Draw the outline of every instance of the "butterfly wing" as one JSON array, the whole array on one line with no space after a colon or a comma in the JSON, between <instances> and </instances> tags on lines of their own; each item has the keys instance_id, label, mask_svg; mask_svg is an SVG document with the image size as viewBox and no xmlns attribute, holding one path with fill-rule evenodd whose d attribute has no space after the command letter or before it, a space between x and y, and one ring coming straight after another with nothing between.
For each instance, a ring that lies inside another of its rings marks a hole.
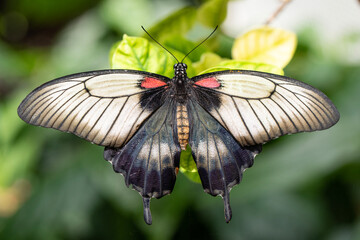
<instances>
[{"instance_id":1,"label":"butterfly wing","mask_svg":"<svg viewBox=\"0 0 360 240\"><path fill-rule=\"evenodd\" d=\"M151 225L151 216L149 206L151 197L159 198L165 195L170 194L174 186L176 178L176 169L179 165L180 155L180 148L173 131L173 124L175 117L176 108L171 100L165 103L149 118L127 144L122 148L106 148L104 154L104 158L112 163L115 171L124 174L126 185L130 185L142 195L144 203L144 218L147 223Z\"/></svg>"},{"instance_id":2,"label":"butterfly wing","mask_svg":"<svg viewBox=\"0 0 360 240\"><path fill-rule=\"evenodd\" d=\"M249 147L242 147L224 127L198 104L194 101L190 101L188 105L189 118L190 122L190 134L189 143L193 153L193 157L196 163L203 187L206 192L214 196L221 195L224 201L225 218L228 223L231 218L231 210L229 200L229 193L232 187L240 182L245 169L251 167L253 163L255 155L261 151L261 145Z\"/></svg>"},{"instance_id":3,"label":"butterfly wing","mask_svg":"<svg viewBox=\"0 0 360 240\"><path fill-rule=\"evenodd\" d=\"M193 95L199 104L215 118L219 121L224 128L229 131L242 146L248 146L265 143L274 138L287 134L302 132L307 132L329 128L339 120L339 113L331 101L321 92L313 87L299 81L282 76L267 73L263 73L252 71L222 71L198 76L193 78Z\"/></svg>"},{"instance_id":4,"label":"butterfly wing","mask_svg":"<svg viewBox=\"0 0 360 240\"><path fill-rule=\"evenodd\" d=\"M158 75L139 71L129 70L102 70L71 75L56 79L44 84L33 91L23 100L18 109L18 115L26 122L31 124L60 130L65 132L69 132L96 144L104 146L115 147L123 146L134 134L145 120L157 109L162 105L163 101L162 97L167 87L168 78Z\"/></svg>"}]
</instances>

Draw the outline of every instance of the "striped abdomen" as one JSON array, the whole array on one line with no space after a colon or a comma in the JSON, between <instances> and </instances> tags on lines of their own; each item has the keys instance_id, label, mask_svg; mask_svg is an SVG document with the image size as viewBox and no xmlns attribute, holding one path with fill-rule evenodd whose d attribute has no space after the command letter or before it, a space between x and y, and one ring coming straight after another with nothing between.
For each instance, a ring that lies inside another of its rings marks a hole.
<instances>
[{"instance_id":1,"label":"striped abdomen","mask_svg":"<svg viewBox=\"0 0 360 240\"><path fill-rule=\"evenodd\" d=\"M182 150L185 150L187 145L189 141L189 121L188 116L187 109L185 105L179 103L177 106L176 114L177 126L177 134L179 143Z\"/></svg>"}]
</instances>

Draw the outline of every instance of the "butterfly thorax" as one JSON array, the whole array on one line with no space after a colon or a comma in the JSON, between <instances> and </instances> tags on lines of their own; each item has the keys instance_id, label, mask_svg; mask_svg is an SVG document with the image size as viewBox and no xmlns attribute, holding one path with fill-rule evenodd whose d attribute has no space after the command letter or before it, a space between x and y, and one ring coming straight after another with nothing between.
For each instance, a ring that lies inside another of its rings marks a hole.
<instances>
[{"instance_id":1,"label":"butterfly thorax","mask_svg":"<svg viewBox=\"0 0 360 240\"><path fill-rule=\"evenodd\" d=\"M178 63L174 65L174 71L175 75L173 79L177 83L182 84L184 80L185 81L188 80L187 73L186 74L187 65L183 63Z\"/></svg>"},{"instance_id":2,"label":"butterfly thorax","mask_svg":"<svg viewBox=\"0 0 360 240\"><path fill-rule=\"evenodd\" d=\"M188 76L187 78L186 68L187 68L186 64L182 63L178 63L174 65L174 69L175 75L172 80L174 88L174 96L176 101L181 103L185 103L187 98L187 87L189 80Z\"/></svg>"}]
</instances>

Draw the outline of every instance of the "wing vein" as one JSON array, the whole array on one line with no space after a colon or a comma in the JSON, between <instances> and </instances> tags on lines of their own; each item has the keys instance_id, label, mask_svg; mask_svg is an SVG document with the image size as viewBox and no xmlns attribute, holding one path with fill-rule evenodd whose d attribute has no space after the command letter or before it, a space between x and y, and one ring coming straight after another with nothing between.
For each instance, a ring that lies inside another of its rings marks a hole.
<instances>
[{"instance_id":1,"label":"wing vein","mask_svg":"<svg viewBox=\"0 0 360 240\"><path fill-rule=\"evenodd\" d=\"M56 113L58 113L59 110L71 100L77 95L83 91L83 89L81 89L81 90L77 92L77 93L72 96L64 103L49 117L44 125L47 125ZM53 122L51 126L51 128L52 128L57 120L65 110L64 108L63 110L56 118ZM55 107L56 106L53 106L50 111Z\"/></svg>"},{"instance_id":2,"label":"wing vein","mask_svg":"<svg viewBox=\"0 0 360 240\"><path fill-rule=\"evenodd\" d=\"M59 126L58 129L62 129L61 128L64 123L73 112L86 100L89 98L84 98L84 99L72 109L62 121ZM71 122L69 125L69 126L66 131L68 131L71 125L72 121ZM88 94L85 90L85 93L83 94Z\"/></svg>"},{"instance_id":3,"label":"wing vein","mask_svg":"<svg viewBox=\"0 0 360 240\"><path fill-rule=\"evenodd\" d=\"M74 132L76 132L78 127L79 127L80 124L86 116L91 110L96 104L97 106L97 102L98 104L101 100L99 97L98 99L86 112L81 118L74 129L73 133ZM72 123L74 119L73 119L69 125L72 125Z\"/></svg>"},{"instance_id":4,"label":"wing vein","mask_svg":"<svg viewBox=\"0 0 360 240\"><path fill-rule=\"evenodd\" d=\"M109 129L106 134L105 134L103 138L99 144L99 145L103 145L102 144L105 140L108 135L114 126L123 109L129 98L130 97L127 97L121 108L118 113L116 117L113 121ZM111 143L110 145L112 145Z\"/></svg>"},{"instance_id":5,"label":"wing vein","mask_svg":"<svg viewBox=\"0 0 360 240\"><path fill-rule=\"evenodd\" d=\"M225 126L223 126L227 129L229 129L228 126L219 112L215 105L212 101L210 101L212 105L214 110L216 111L222 122L223 122Z\"/></svg>"},{"instance_id":6,"label":"wing vein","mask_svg":"<svg viewBox=\"0 0 360 240\"><path fill-rule=\"evenodd\" d=\"M159 172L160 176L159 177L159 194L162 195L162 161L161 157L162 159L161 150L161 141L160 134L158 134L158 141L159 145L158 143L159 160Z\"/></svg>"},{"instance_id":7,"label":"wing vein","mask_svg":"<svg viewBox=\"0 0 360 240\"><path fill-rule=\"evenodd\" d=\"M146 168L144 181L143 194L142 196L146 196L146 193L147 181L149 169L149 165L152 149L153 144L154 136L151 138L151 142L149 150L148 157L146 163Z\"/></svg>"},{"instance_id":8,"label":"wing vein","mask_svg":"<svg viewBox=\"0 0 360 240\"><path fill-rule=\"evenodd\" d=\"M88 139L89 134L90 134L101 118L108 108L112 103L115 100L113 99L112 99L102 112L99 116L95 122L91 127L89 131L87 133L84 138L87 139ZM93 140L95 139L100 131L101 130L99 130L92 139Z\"/></svg>"},{"instance_id":9,"label":"wing vein","mask_svg":"<svg viewBox=\"0 0 360 240\"><path fill-rule=\"evenodd\" d=\"M43 93L41 93L38 97L37 95L36 99L39 99L32 108L28 108L28 113L27 111L26 116L28 115L31 110L32 109L34 108L41 102L45 99L56 93L63 91L65 92L66 91L72 88L78 86L76 85L82 84L80 83L78 84L77 84L73 86L63 89L62 89L55 91L40 99L38 98L53 90L55 89L53 88L52 88ZM46 101L42 103L40 107L45 103L46 103ZM24 114L25 116L25 112L24 110ZM34 103L33 101L32 103Z\"/></svg>"},{"instance_id":10,"label":"wing vein","mask_svg":"<svg viewBox=\"0 0 360 240\"><path fill-rule=\"evenodd\" d=\"M62 96L65 92L67 90L64 90L61 94L54 99L40 112L35 119L36 119L36 121L39 119L42 114L54 101L58 100L58 98ZM46 101L45 101L40 107L44 106L42 105L46 103ZM39 109L38 107L36 111L35 109L35 112ZM46 113L45 116L43 118L47 115Z\"/></svg>"},{"instance_id":11,"label":"wing vein","mask_svg":"<svg viewBox=\"0 0 360 240\"><path fill-rule=\"evenodd\" d=\"M235 104L235 107L242 121L250 136L253 142L253 143L257 143L256 142L253 136L244 120L242 115L233 97L230 98L232 99L234 106ZM246 142L250 145L252 145L252 144L248 142L247 138L244 138Z\"/></svg>"},{"instance_id":12,"label":"wing vein","mask_svg":"<svg viewBox=\"0 0 360 240\"><path fill-rule=\"evenodd\" d=\"M260 100L259 100L260 102L266 109L270 114L271 116L274 120L280 131L281 135L284 135L284 133L281 127L280 126L279 122L277 121L273 114L267 106Z\"/></svg>"},{"instance_id":13,"label":"wing vein","mask_svg":"<svg viewBox=\"0 0 360 240\"><path fill-rule=\"evenodd\" d=\"M301 94L298 93L298 95L303 97L314 103L316 106L320 108L325 115L326 115L327 119L331 121L331 117L328 115L327 111L330 111L325 107L326 106L322 103L317 99L315 97L316 101L315 103L315 101L311 98L308 97L308 96ZM324 117L320 112L319 114ZM318 105L319 102L322 106L319 105L319 103ZM317 101L318 103L317 102L316 104Z\"/></svg>"},{"instance_id":14,"label":"wing vein","mask_svg":"<svg viewBox=\"0 0 360 240\"><path fill-rule=\"evenodd\" d=\"M249 100L247 100L248 103L251 109L260 123L268 137L268 140L272 139L271 138L267 130L263 124L261 120L258 116L256 112L252 106Z\"/></svg>"},{"instance_id":15,"label":"wing vein","mask_svg":"<svg viewBox=\"0 0 360 240\"><path fill-rule=\"evenodd\" d=\"M325 128L324 127L322 123L310 107L306 104L293 92L290 92L305 106L307 106L305 107L309 110L319 123L321 127L321 128ZM315 109L321 116L321 113L315 108Z\"/></svg>"},{"instance_id":16,"label":"wing vein","mask_svg":"<svg viewBox=\"0 0 360 240\"><path fill-rule=\"evenodd\" d=\"M226 191L227 193L227 187L225 174L224 167L221 157L219 153L219 151L216 140L215 139L214 134L212 134L212 136L215 146L221 168L221 173L224 187L224 191L223 193L224 195Z\"/></svg>"},{"instance_id":17,"label":"wing vein","mask_svg":"<svg viewBox=\"0 0 360 240\"><path fill-rule=\"evenodd\" d=\"M207 170L208 174L206 175L208 175L208 179L210 191L211 193L213 192L212 187L210 176L210 168L209 153L209 146L208 135L208 131L206 131L206 147L207 145L206 150L207 150L206 155L206 162L208 166L207 165L208 169L208 172ZM206 127L205 128L206 130Z\"/></svg>"},{"instance_id":18,"label":"wing vein","mask_svg":"<svg viewBox=\"0 0 360 240\"><path fill-rule=\"evenodd\" d=\"M285 110L272 98L270 97L269 99L273 101L277 106L278 104L278 106L284 113L293 125L297 132L299 131L298 127L296 125Z\"/></svg>"},{"instance_id":19,"label":"wing vein","mask_svg":"<svg viewBox=\"0 0 360 240\"><path fill-rule=\"evenodd\" d=\"M308 92L305 93L314 99L324 107L322 108L325 113L324 109L325 109L330 113L332 113L332 110L331 109L327 109L329 108L319 100L318 97L315 96ZM306 97L306 96L302 94L297 92L296 94L297 94L304 97L308 98L310 101L309 97ZM287 84L290 85L299 87L298 85L294 84ZM315 92L311 90L306 88L306 89L311 91L313 92ZM285 85L284 83L283 85Z\"/></svg>"},{"instance_id":20,"label":"wing vein","mask_svg":"<svg viewBox=\"0 0 360 240\"><path fill-rule=\"evenodd\" d=\"M123 142L126 143L129 139L130 134L131 136L131 132L133 128L137 122L137 121L142 114L143 114L146 109L146 108L155 97L156 96L161 93L163 93L163 91L158 91L160 92L157 92L151 96L151 99L144 99L138 102L134 107L140 105L142 102L146 100L147 101L146 105L142 108L142 110L138 115L138 116L135 121L133 121L132 125L129 131L129 133L126 137L125 141Z\"/></svg>"},{"instance_id":21,"label":"wing vein","mask_svg":"<svg viewBox=\"0 0 360 240\"><path fill-rule=\"evenodd\" d=\"M310 129L311 131L312 129L312 128L308 121L307 120L303 115L297 108L298 107L296 107L286 98L279 92L276 93L280 95L278 96L280 96L294 108L292 109L295 109L304 120ZM288 89L283 88L286 90ZM295 115L296 117L298 116L296 115Z\"/></svg>"}]
</instances>

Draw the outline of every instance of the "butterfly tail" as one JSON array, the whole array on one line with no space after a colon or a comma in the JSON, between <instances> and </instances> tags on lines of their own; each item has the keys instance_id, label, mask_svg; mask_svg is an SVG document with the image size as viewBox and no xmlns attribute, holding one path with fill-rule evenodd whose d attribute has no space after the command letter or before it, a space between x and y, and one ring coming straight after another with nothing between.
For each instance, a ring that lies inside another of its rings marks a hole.
<instances>
[{"instance_id":1,"label":"butterfly tail","mask_svg":"<svg viewBox=\"0 0 360 240\"><path fill-rule=\"evenodd\" d=\"M149 225L153 224L152 223L152 218L150 208L150 202L151 198L143 197L143 204L144 214L143 212L144 216L144 221Z\"/></svg>"},{"instance_id":2,"label":"butterfly tail","mask_svg":"<svg viewBox=\"0 0 360 240\"><path fill-rule=\"evenodd\" d=\"M225 129L201 107L196 103L191 103L188 105L191 118L190 143L192 150L192 154L197 166L204 190L206 192L214 196L220 195L223 199L224 203L224 211L226 223L231 220L231 211L229 193L232 187L240 183L244 170L252 166L255 155L261 151L261 144L247 148L242 148L229 132Z\"/></svg>"}]
</instances>

